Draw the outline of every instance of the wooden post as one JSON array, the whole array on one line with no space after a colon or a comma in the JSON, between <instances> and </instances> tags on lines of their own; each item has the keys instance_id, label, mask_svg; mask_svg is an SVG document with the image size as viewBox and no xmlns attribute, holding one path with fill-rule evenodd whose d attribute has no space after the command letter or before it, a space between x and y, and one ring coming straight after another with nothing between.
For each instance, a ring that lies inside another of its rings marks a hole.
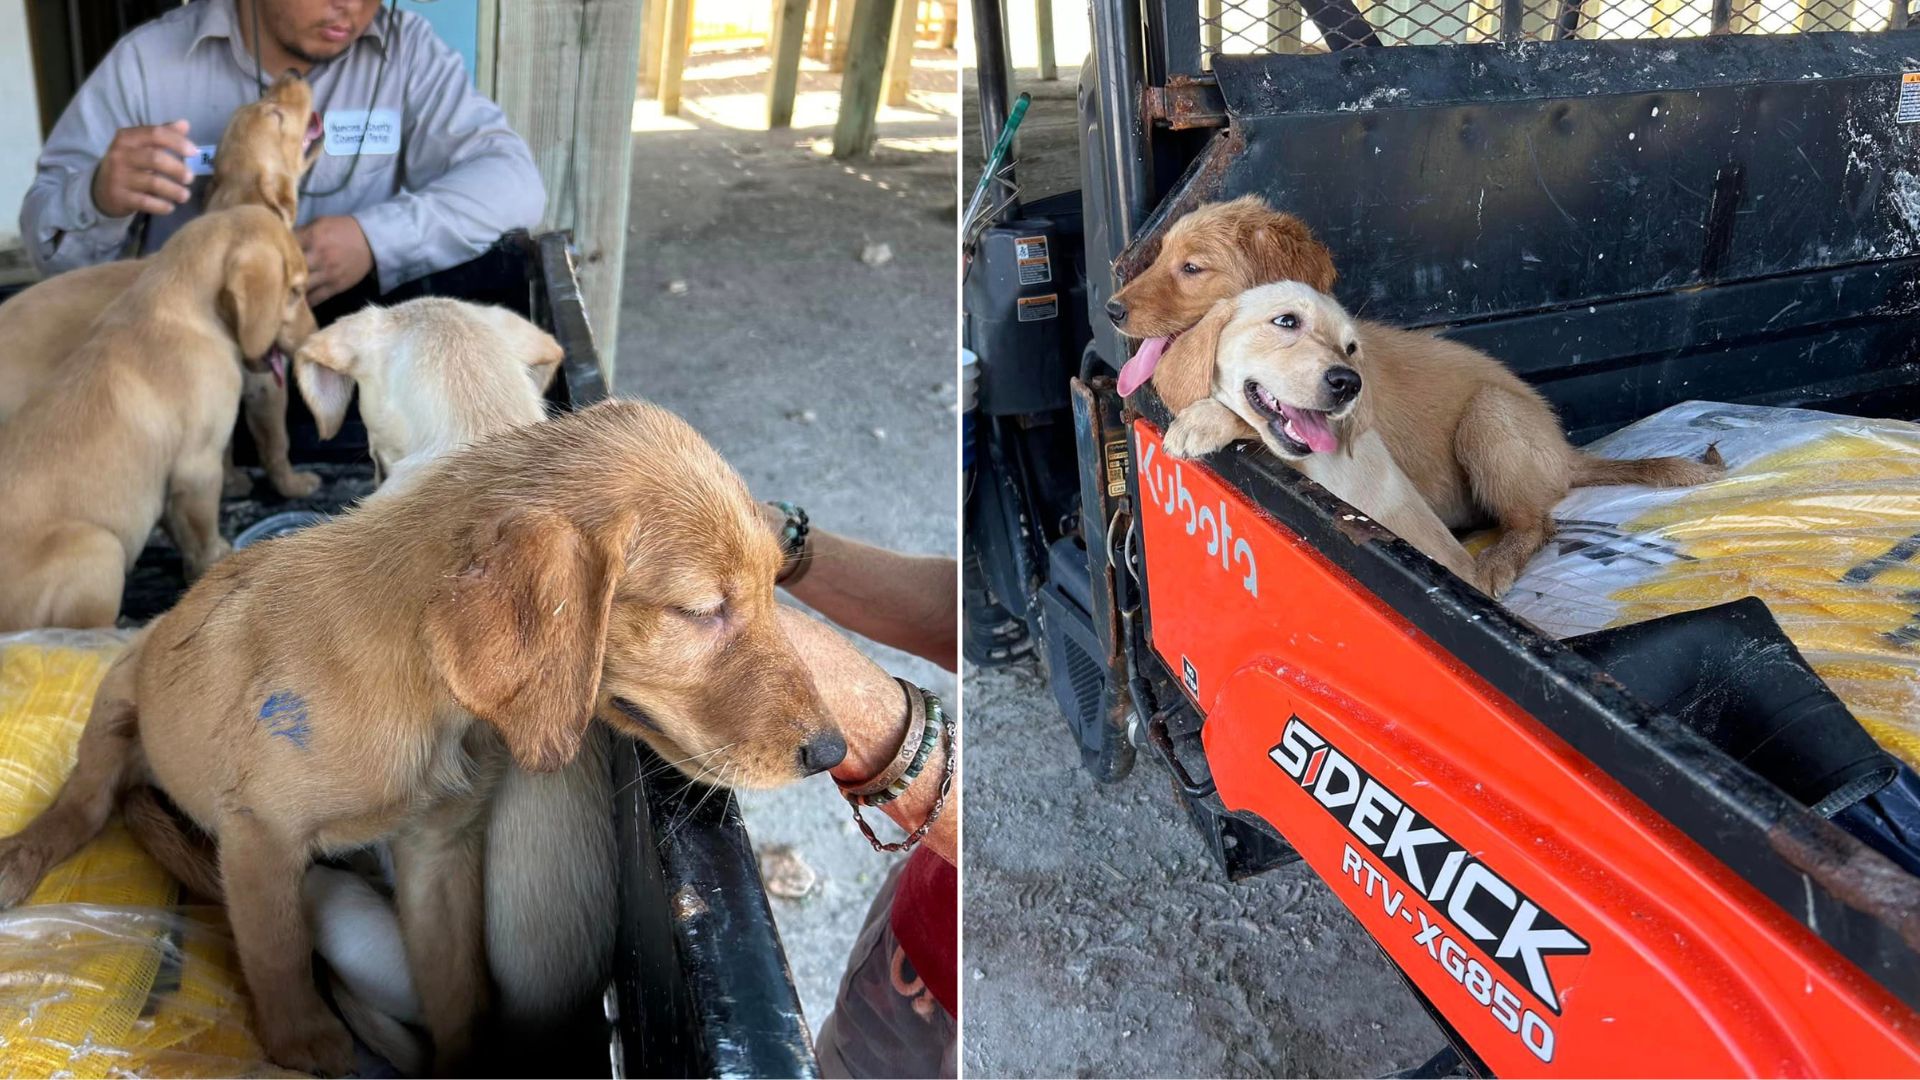
<instances>
[{"instance_id":1,"label":"wooden post","mask_svg":"<svg viewBox=\"0 0 1920 1080\"><path fill-rule=\"evenodd\" d=\"M681 104L681 92L684 69L690 49L692 30L693 0L663 0L667 10L661 63L662 69L657 96L663 115L678 116Z\"/></svg>"},{"instance_id":2,"label":"wooden post","mask_svg":"<svg viewBox=\"0 0 1920 1080\"><path fill-rule=\"evenodd\" d=\"M808 0L774 0L774 26L770 46L773 55L769 81L768 128L774 130L791 127L800 66Z\"/></svg>"},{"instance_id":3,"label":"wooden post","mask_svg":"<svg viewBox=\"0 0 1920 1080\"><path fill-rule=\"evenodd\" d=\"M825 60L828 31L832 21L834 4L832 0L815 0L811 8L812 14L809 30L808 44L805 51L807 56L816 60Z\"/></svg>"},{"instance_id":4,"label":"wooden post","mask_svg":"<svg viewBox=\"0 0 1920 1080\"><path fill-rule=\"evenodd\" d=\"M1041 81L1057 81L1059 77L1055 51L1053 11L1051 0L1034 0L1036 21L1039 70Z\"/></svg>"},{"instance_id":5,"label":"wooden post","mask_svg":"<svg viewBox=\"0 0 1920 1080\"><path fill-rule=\"evenodd\" d=\"M503 109L512 127L529 145L549 195L540 230L570 229L579 252L578 273L597 348L611 386L617 346L632 160L631 123L642 23L639 0L515 0L498 4L493 86L485 88Z\"/></svg>"},{"instance_id":6,"label":"wooden post","mask_svg":"<svg viewBox=\"0 0 1920 1080\"><path fill-rule=\"evenodd\" d=\"M657 99L660 93L663 75L664 59L665 31L670 0L647 0L640 59L641 87L644 93Z\"/></svg>"},{"instance_id":7,"label":"wooden post","mask_svg":"<svg viewBox=\"0 0 1920 1080\"><path fill-rule=\"evenodd\" d=\"M878 109L883 86L890 34L898 3L910 3L914 0L855 0L853 22L846 49L846 64L835 126L833 156L838 159L861 157L870 153L874 141Z\"/></svg>"},{"instance_id":8,"label":"wooden post","mask_svg":"<svg viewBox=\"0 0 1920 1080\"><path fill-rule=\"evenodd\" d=\"M955 49L959 24L959 10L957 0L941 0L942 20L939 47L944 50Z\"/></svg>"},{"instance_id":9,"label":"wooden post","mask_svg":"<svg viewBox=\"0 0 1920 1080\"><path fill-rule=\"evenodd\" d=\"M838 73L845 71L853 24L858 0L837 0L834 16L834 29L829 51L828 65L831 72Z\"/></svg>"},{"instance_id":10,"label":"wooden post","mask_svg":"<svg viewBox=\"0 0 1920 1080\"><path fill-rule=\"evenodd\" d=\"M917 30L919 0L897 0L896 14L892 28L885 80L886 89L885 100L889 106L900 106L906 104L911 82L911 68Z\"/></svg>"}]
</instances>

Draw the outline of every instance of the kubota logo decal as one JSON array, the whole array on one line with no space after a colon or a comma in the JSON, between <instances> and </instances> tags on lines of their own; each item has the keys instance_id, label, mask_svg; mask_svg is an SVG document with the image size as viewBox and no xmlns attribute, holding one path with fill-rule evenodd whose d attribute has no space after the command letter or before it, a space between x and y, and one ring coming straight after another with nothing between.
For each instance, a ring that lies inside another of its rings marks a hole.
<instances>
[{"instance_id":1,"label":"kubota logo decal","mask_svg":"<svg viewBox=\"0 0 1920 1080\"><path fill-rule=\"evenodd\" d=\"M1340 870L1370 897L1377 897L1386 916L1407 922L1416 944L1478 1003L1543 1061L1553 1060L1554 1034L1551 1022L1521 1000L1507 983L1466 952L1459 939L1471 941L1555 1016L1562 1007L1547 961L1551 956L1589 953L1588 944L1381 784L1296 716L1291 718L1269 757L1332 815L1368 854L1345 844Z\"/></svg>"},{"instance_id":2,"label":"kubota logo decal","mask_svg":"<svg viewBox=\"0 0 1920 1080\"><path fill-rule=\"evenodd\" d=\"M1183 517L1186 534L1193 537L1204 531L1207 536L1206 551L1211 556L1217 556L1221 570L1232 574L1244 567L1239 583L1252 596L1259 597L1259 577L1254 551L1248 540L1237 536L1228 519L1229 505L1222 499L1212 506L1199 505L1186 487L1180 462L1175 461L1170 473L1157 459L1158 443L1146 442L1139 468L1140 480L1148 503L1177 521Z\"/></svg>"}]
</instances>

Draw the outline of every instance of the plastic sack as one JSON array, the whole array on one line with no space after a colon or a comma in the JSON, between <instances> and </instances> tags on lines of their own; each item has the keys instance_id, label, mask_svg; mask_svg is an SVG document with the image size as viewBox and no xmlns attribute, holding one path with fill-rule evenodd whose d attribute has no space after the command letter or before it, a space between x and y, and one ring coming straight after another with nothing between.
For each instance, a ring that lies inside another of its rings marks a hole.
<instances>
[{"instance_id":1,"label":"plastic sack","mask_svg":"<svg viewBox=\"0 0 1920 1080\"><path fill-rule=\"evenodd\" d=\"M125 1076L294 1075L269 1064L248 1028L249 1006L222 909L177 907L178 885L141 849L117 819L81 852L53 868L23 904L0 914L0 1076ZM128 636L109 632L44 631L0 636L0 835L14 834L49 804L71 770L95 690Z\"/></svg>"},{"instance_id":2,"label":"plastic sack","mask_svg":"<svg viewBox=\"0 0 1920 1080\"><path fill-rule=\"evenodd\" d=\"M1502 603L1553 637L1565 637L1752 596L1760 597L1807 660L1883 747L1913 766L1920 763L1920 425L1803 410L1690 402L1670 408L1597 441L1586 449L1606 457L1697 456L1714 442L1729 466L1726 478L1696 488L1663 490L1621 486L1576 489L1555 508L1556 537L1532 560Z\"/></svg>"}]
</instances>

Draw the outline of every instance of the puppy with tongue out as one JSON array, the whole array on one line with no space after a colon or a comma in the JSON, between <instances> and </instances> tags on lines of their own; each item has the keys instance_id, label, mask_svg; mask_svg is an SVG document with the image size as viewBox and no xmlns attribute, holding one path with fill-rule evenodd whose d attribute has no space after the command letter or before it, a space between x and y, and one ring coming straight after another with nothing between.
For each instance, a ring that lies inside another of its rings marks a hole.
<instances>
[{"instance_id":1,"label":"puppy with tongue out","mask_svg":"<svg viewBox=\"0 0 1920 1080\"><path fill-rule=\"evenodd\" d=\"M1175 418L1164 434L1163 447L1172 458L1196 458L1219 450L1238 440L1256 437L1273 453L1477 588L1486 589L1475 563L1393 457L1382 437L1374 430L1365 374L1366 360L1354 322L1337 301L1306 284L1290 281L1258 286L1217 304L1192 328L1176 336L1148 339L1120 371L1119 390L1128 395L1150 380Z\"/></svg>"},{"instance_id":2,"label":"puppy with tongue out","mask_svg":"<svg viewBox=\"0 0 1920 1080\"><path fill-rule=\"evenodd\" d=\"M1352 320L1336 301L1301 282L1281 282L1257 287L1216 305L1196 326L1177 337L1149 339L1122 370L1118 386L1124 395L1151 378L1164 403L1177 415L1163 442L1169 455L1192 458L1215 451L1238 439L1256 435L1274 454L1291 461L1342 450L1342 432L1356 420L1364 395L1359 340Z\"/></svg>"}]
</instances>

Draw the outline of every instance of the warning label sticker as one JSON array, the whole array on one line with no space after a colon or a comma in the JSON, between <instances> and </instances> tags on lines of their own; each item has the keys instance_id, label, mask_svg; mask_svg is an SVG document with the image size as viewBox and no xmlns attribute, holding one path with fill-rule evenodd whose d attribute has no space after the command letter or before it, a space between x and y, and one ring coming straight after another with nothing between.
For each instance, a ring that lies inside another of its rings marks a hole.
<instances>
[{"instance_id":1,"label":"warning label sticker","mask_svg":"<svg viewBox=\"0 0 1920 1080\"><path fill-rule=\"evenodd\" d=\"M1902 76L1896 119L1900 123L1908 123L1920 121L1920 72L1905 72Z\"/></svg>"},{"instance_id":2,"label":"warning label sticker","mask_svg":"<svg viewBox=\"0 0 1920 1080\"><path fill-rule=\"evenodd\" d=\"M1018 301L1018 322L1044 321L1056 318L1058 314L1058 294L1047 294L1042 296L1021 298Z\"/></svg>"},{"instance_id":3,"label":"warning label sticker","mask_svg":"<svg viewBox=\"0 0 1920 1080\"><path fill-rule=\"evenodd\" d=\"M1051 281L1050 257L1047 237L1043 236L1017 237L1015 241L1018 267L1018 283L1022 285L1047 283Z\"/></svg>"}]
</instances>

